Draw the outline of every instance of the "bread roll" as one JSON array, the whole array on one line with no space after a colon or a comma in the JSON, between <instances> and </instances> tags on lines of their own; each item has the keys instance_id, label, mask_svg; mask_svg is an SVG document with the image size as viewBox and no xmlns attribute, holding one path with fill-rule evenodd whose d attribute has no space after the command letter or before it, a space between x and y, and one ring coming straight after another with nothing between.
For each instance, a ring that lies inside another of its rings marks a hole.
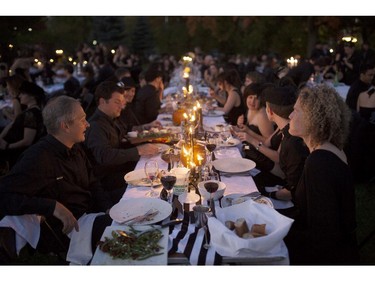
<instances>
[{"instance_id":1,"label":"bread roll","mask_svg":"<svg viewBox=\"0 0 375 281\"><path fill-rule=\"evenodd\" d=\"M255 238L256 237L265 236L266 234L266 224L253 224L251 228L251 232Z\"/></svg>"},{"instance_id":2,"label":"bread roll","mask_svg":"<svg viewBox=\"0 0 375 281\"><path fill-rule=\"evenodd\" d=\"M255 237L251 234L253 233L248 232L246 234L245 232L242 236L242 238L246 239L250 239Z\"/></svg>"},{"instance_id":3,"label":"bread roll","mask_svg":"<svg viewBox=\"0 0 375 281\"><path fill-rule=\"evenodd\" d=\"M228 229L233 230L235 229L235 223L232 221L229 220L225 222L225 225Z\"/></svg>"},{"instance_id":4,"label":"bread roll","mask_svg":"<svg viewBox=\"0 0 375 281\"><path fill-rule=\"evenodd\" d=\"M237 219L234 225L235 226L235 230L236 234L240 237L242 237L243 234L249 232L249 229L245 219L244 218L240 218L238 219Z\"/></svg>"}]
</instances>

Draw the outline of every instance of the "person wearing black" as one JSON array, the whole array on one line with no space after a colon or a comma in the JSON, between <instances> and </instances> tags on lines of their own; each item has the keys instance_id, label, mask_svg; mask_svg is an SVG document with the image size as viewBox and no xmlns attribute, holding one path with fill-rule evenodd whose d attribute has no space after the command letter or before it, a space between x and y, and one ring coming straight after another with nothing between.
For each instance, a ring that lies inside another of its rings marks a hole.
<instances>
[{"instance_id":1,"label":"person wearing black","mask_svg":"<svg viewBox=\"0 0 375 281\"><path fill-rule=\"evenodd\" d=\"M291 265L354 265L359 263L359 257L356 236L356 218L355 193L352 176L343 148L349 131L350 111L333 87L325 85L320 85L310 89L304 87L300 92L293 111L290 116L290 127L289 131L291 135L301 137L309 148L310 154L306 160L302 175L295 193L295 205L298 212L292 227L284 240L288 248Z\"/></svg>"},{"instance_id":2,"label":"person wearing black","mask_svg":"<svg viewBox=\"0 0 375 281\"><path fill-rule=\"evenodd\" d=\"M288 115L292 112L294 104L296 100L296 88L292 86L279 87L269 87L265 89L264 96L266 103L266 110L269 119L276 123L282 134L282 139L279 148L279 166L284 176L279 176L274 167L270 173L266 172L262 172L254 177L254 181L262 194L278 200L290 200L294 201L296 189L301 176L305 161L309 153L308 149L301 138L289 135L289 122ZM277 210L281 213L293 218L295 209L291 208ZM282 188L276 191L268 192L265 187L270 187L281 184ZM262 152L262 144L260 141L256 149Z\"/></svg>"},{"instance_id":3,"label":"person wearing black","mask_svg":"<svg viewBox=\"0 0 375 281\"><path fill-rule=\"evenodd\" d=\"M69 247L70 241L67 235L74 230L79 231L78 219L85 214L108 211L112 206L99 182L93 174L91 166L80 144L85 138L85 130L89 125L86 120L86 116L78 100L65 96L60 96L49 101L43 111L43 118L48 134L24 152L20 159L7 175L0 180L0 217L2 218L7 215L18 216L26 214L35 214L43 216L65 247ZM41 226L41 231L37 249L44 253L60 251L59 245L44 222ZM106 226L111 225L112 219L107 215L100 215L95 218L92 231L91 243L93 252ZM0 244L0 251L5 249Z\"/></svg>"},{"instance_id":4,"label":"person wearing black","mask_svg":"<svg viewBox=\"0 0 375 281\"><path fill-rule=\"evenodd\" d=\"M237 125L238 117L246 112L245 105L241 91L241 82L240 77L236 69L231 69L221 73L217 77L217 82L218 88L226 93L226 98L220 95L212 89L210 89L210 96L216 99L219 105L224 105L216 108L216 110L224 111L224 119L228 124L233 125Z\"/></svg>"},{"instance_id":5,"label":"person wearing black","mask_svg":"<svg viewBox=\"0 0 375 281\"><path fill-rule=\"evenodd\" d=\"M149 123L157 119L158 114L161 107L161 101L163 93L164 87L162 78L162 74L160 71L153 69L149 69L145 74L145 78L147 85L143 86L136 94L134 102L134 113L136 114L137 118L141 124Z\"/></svg>"},{"instance_id":6,"label":"person wearing black","mask_svg":"<svg viewBox=\"0 0 375 281\"><path fill-rule=\"evenodd\" d=\"M19 89L20 93L19 97L21 105L25 105L26 109L17 116L13 122L8 124L3 130L0 135L0 158L9 162L10 169L16 162L18 158L25 149L33 144L42 137L45 133L41 108L44 104L45 98L44 90L34 83L27 81L23 81Z\"/></svg>"},{"instance_id":7,"label":"person wearing black","mask_svg":"<svg viewBox=\"0 0 375 281\"><path fill-rule=\"evenodd\" d=\"M344 42L344 54L337 54L335 61L339 71L344 75L341 81L347 85L352 85L352 83L358 79L360 73L361 57L359 53L355 48L355 44L352 42Z\"/></svg>"},{"instance_id":8,"label":"person wearing black","mask_svg":"<svg viewBox=\"0 0 375 281\"><path fill-rule=\"evenodd\" d=\"M125 131L118 123L117 119L120 115L125 103L124 98L124 88L119 86L116 82L110 81L104 81L96 87L95 95L95 99L98 106L96 110L89 120L90 126L86 133L85 147L90 159L94 165L95 173L101 180L103 186L109 193L113 203L117 203L123 195L127 186L124 180L124 175L134 169L141 155L153 155L158 153L158 147L154 144L145 144L134 146L128 142Z\"/></svg>"},{"instance_id":9,"label":"person wearing black","mask_svg":"<svg viewBox=\"0 0 375 281\"><path fill-rule=\"evenodd\" d=\"M350 87L345 101L351 110L356 111L357 109L357 102L359 94L368 90L370 87L375 75L375 66L372 64L363 64L360 69L360 73L359 77Z\"/></svg>"},{"instance_id":10,"label":"person wearing black","mask_svg":"<svg viewBox=\"0 0 375 281\"><path fill-rule=\"evenodd\" d=\"M65 74L67 78L67 80L65 81L63 86L64 90L64 94L65 94L74 98L78 98L80 93L81 86L79 80L73 76L74 70L74 69L73 65L69 64L68 64L64 66Z\"/></svg>"},{"instance_id":11,"label":"person wearing black","mask_svg":"<svg viewBox=\"0 0 375 281\"><path fill-rule=\"evenodd\" d=\"M118 120L120 124L124 127L125 132L133 131L137 131L148 130L153 127L162 128L160 121L156 120L146 124L141 124L134 112L134 107L133 100L135 96L136 90L136 85L132 77L125 77L120 80L123 84L124 89L125 107L121 112L121 114Z\"/></svg>"},{"instance_id":12,"label":"person wearing black","mask_svg":"<svg viewBox=\"0 0 375 281\"><path fill-rule=\"evenodd\" d=\"M289 71L286 75L286 77L290 77L297 86L299 86L308 81L312 76L314 74L320 73L320 72L325 65L325 59L323 58L315 57L311 57L309 60L303 61L295 67L289 70Z\"/></svg>"}]
</instances>

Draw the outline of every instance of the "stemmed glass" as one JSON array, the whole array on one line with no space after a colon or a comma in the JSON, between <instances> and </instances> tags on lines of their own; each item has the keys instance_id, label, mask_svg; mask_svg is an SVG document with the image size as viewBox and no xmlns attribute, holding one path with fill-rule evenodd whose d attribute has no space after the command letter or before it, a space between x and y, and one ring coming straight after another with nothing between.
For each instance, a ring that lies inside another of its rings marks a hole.
<instances>
[{"instance_id":1,"label":"stemmed glass","mask_svg":"<svg viewBox=\"0 0 375 281\"><path fill-rule=\"evenodd\" d=\"M210 173L211 180L208 181L204 183L204 186L206 190L210 195L210 200L209 198L211 212L212 212L215 217L215 210L214 201L212 195L218 190L219 186L218 177L217 173L213 172Z\"/></svg>"},{"instance_id":2,"label":"stemmed glass","mask_svg":"<svg viewBox=\"0 0 375 281\"><path fill-rule=\"evenodd\" d=\"M232 135L231 136L231 132L229 128L226 127L225 126L220 134L221 137L225 145L227 145L228 140L230 139Z\"/></svg>"},{"instance_id":3,"label":"stemmed glass","mask_svg":"<svg viewBox=\"0 0 375 281\"><path fill-rule=\"evenodd\" d=\"M158 195L154 190L154 180L156 179L159 172L159 167L157 161L153 160L150 160L145 163L144 170L147 177L150 181L151 186L151 190L145 195L148 197L157 197Z\"/></svg>"},{"instance_id":4,"label":"stemmed glass","mask_svg":"<svg viewBox=\"0 0 375 281\"><path fill-rule=\"evenodd\" d=\"M208 166L210 167L211 163L212 165L213 157L213 152L216 148L217 144L216 139L213 137L215 136L207 135L206 140L206 147L209 152L210 152L210 156Z\"/></svg>"},{"instance_id":5,"label":"stemmed glass","mask_svg":"<svg viewBox=\"0 0 375 281\"><path fill-rule=\"evenodd\" d=\"M168 195L167 196L167 201L170 203L172 203L172 196L171 192L176 182L177 178L174 172L172 171L167 171L163 170L161 173L161 182L163 186L164 190L166 190Z\"/></svg>"}]
</instances>

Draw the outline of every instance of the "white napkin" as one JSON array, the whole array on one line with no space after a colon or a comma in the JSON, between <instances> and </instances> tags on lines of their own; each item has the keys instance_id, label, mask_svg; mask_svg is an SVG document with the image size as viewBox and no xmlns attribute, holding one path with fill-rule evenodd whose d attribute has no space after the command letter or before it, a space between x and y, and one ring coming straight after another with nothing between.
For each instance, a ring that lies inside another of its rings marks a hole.
<instances>
[{"instance_id":1,"label":"white napkin","mask_svg":"<svg viewBox=\"0 0 375 281\"><path fill-rule=\"evenodd\" d=\"M280 214L274 209L262 204L259 204L251 200L243 202L243 203L224 208L216 208L217 219L213 217L208 217L208 224L211 237L211 242L217 252L223 256L236 256L244 254L256 257L273 256L277 256L282 255L283 239L287 234L294 220ZM234 231L228 229L225 225L225 221L230 220L235 222L239 218L244 218L249 228L254 224L266 224L266 231L267 235L262 237L247 239L241 238L237 236Z\"/></svg>"},{"instance_id":2,"label":"white napkin","mask_svg":"<svg viewBox=\"0 0 375 281\"><path fill-rule=\"evenodd\" d=\"M96 217L105 213L92 213L90 214L85 214L79 218L78 222L79 226L79 230L78 233L75 229L67 235L71 239L67 256L66 260L70 262L70 265L87 265L91 259L93 255L91 247L91 243L92 231L93 223Z\"/></svg>"},{"instance_id":3,"label":"white napkin","mask_svg":"<svg viewBox=\"0 0 375 281\"><path fill-rule=\"evenodd\" d=\"M290 200L287 201L270 198L273 204L275 209L285 209L290 208L294 206L293 202ZM269 187L265 187L265 190L270 193L270 192L274 192L279 190L283 187L279 185L275 185L277 186Z\"/></svg>"},{"instance_id":4,"label":"white napkin","mask_svg":"<svg viewBox=\"0 0 375 281\"><path fill-rule=\"evenodd\" d=\"M20 250L28 243L35 249L38 243L40 236L40 216L35 215L31 215L27 215L13 216L5 216L0 222L0 227L11 227L16 233L16 246L17 254L19 254Z\"/></svg>"}]
</instances>

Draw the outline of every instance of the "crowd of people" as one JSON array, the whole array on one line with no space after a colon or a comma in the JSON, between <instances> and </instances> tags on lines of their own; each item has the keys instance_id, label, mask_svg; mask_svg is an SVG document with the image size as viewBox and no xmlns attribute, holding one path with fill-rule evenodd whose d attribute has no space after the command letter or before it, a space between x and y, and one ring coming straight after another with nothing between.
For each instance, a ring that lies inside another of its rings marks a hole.
<instances>
[{"instance_id":1,"label":"crowd of people","mask_svg":"<svg viewBox=\"0 0 375 281\"><path fill-rule=\"evenodd\" d=\"M293 207L277 211L296 220L285 240L289 251L291 264L357 264L359 260L355 231L356 227L354 185L355 176L374 175L375 152L373 148L375 121L374 79L375 71L372 52L354 52L352 44L344 44L342 53L337 53L333 63L327 62L331 55L316 48L310 58L291 69L271 57L264 58L260 64L253 59L245 67L234 60L219 62L211 55L196 54L192 63L199 69L200 84L210 87L209 97L217 101L216 109L224 112L224 118L232 127L232 134L242 140L243 156L254 161L260 173L253 178L259 190L265 196L294 203ZM37 249L44 252L57 251L56 237L50 235L51 228L66 250L71 245L67 234L80 230L79 222L90 213L96 214L93 224L91 245L93 251L105 227L112 223L107 211L119 201L127 187L123 179L124 173L133 170L141 155L156 155L160 150L153 144L132 145L127 138L128 131L162 127L157 118L162 104L163 92L178 65L172 56L164 56L143 70L137 56L130 54L125 46L120 46L113 57L100 48L93 50L84 44L77 54L78 64L75 69L68 62L64 67L66 81L63 90L49 95L32 80L37 78L18 70L3 79L13 104L2 112L9 122L2 130L0 136L0 157L9 167L0 177L0 217L37 214L43 217L40 238ZM322 82L339 76L350 88L346 102L341 98L333 87ZM0 239L0 263L9 263L16 257L15 249L9 246L8 239ZM14 237L14 229L0 227L0 236ZM358 145L367 156L364 163L358 160ZM76 81L73 74L78 72L86 77L81 84ZM45 70L39 75L57 75ZM268 186L277 186L277 190L267 191ZM330 70L335 74L329 79Z\"/></svg>"}]
</instances>

